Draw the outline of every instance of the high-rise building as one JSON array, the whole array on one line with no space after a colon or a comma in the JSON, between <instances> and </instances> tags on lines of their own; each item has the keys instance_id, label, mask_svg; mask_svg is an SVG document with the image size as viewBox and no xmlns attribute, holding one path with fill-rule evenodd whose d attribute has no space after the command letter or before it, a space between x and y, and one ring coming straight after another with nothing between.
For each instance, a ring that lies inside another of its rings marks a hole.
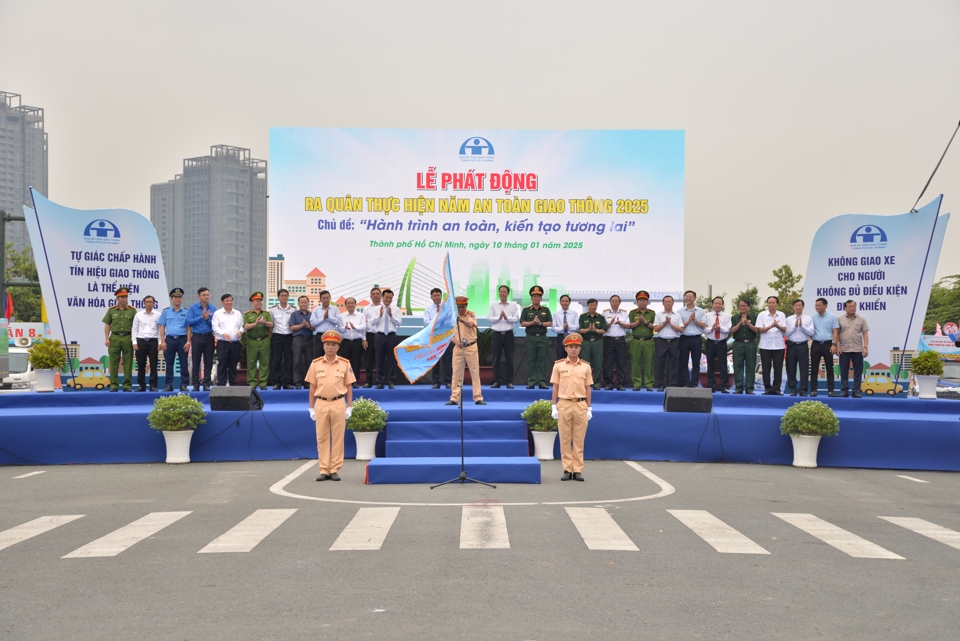
<instances>
[{"instance_id":1,"label":"high-rise building","mask_svg":"<svg viewBox=\"0 0 960 641\"><path fill-rule=\"evenodd\" d=\"M182 174L167 182L151 185L150 219L157 231L169 285L182 287L186 291L185 304L192 304L198 287L211 289L211 299L218 308L221 294L231 293L238 309L247 310L248 298L255 291L265 291L267 282L267 161L250 158L250 150L223 145L211 146L209 156L184 159Z\"/></svg>"},{"instance_id":2,"label":"high-rise building","mask_svg":"<svg viewBox=\"0 0 960 641\"><path fill-rule=\"evenodd\" d=\"M284 274L284 258L283 254L278 254L277 256L269 257L267 271L267 290L265 293L267 300L267 306L273 306L279 304L279 299L277 295L278 290L283 288ZM295 306L295 302L291 303Z\"/></svg>"},{"instance_id":3,"label":"high-rise building","mask_svg":"<svg viewBox=\"0 0 960 641\"><path fill-rule=\"evenodd\" d=\"M19 94L0 91L0 209L12 215L22 214L22 205L33 206L29 191L31 186L44 196L48 196L48 141L44 126L44 112L42 108L23 105ZM24 222L7 222L6 241L14 243L15 249L22 250L30 246L28 234Z\"/></svg>"}]
</instances>

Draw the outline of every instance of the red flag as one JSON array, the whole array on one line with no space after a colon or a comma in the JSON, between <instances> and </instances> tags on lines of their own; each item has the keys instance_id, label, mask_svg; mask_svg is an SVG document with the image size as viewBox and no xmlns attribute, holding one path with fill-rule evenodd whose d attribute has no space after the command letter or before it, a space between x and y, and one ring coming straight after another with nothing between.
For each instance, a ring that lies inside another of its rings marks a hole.
<instances>
[{"instance_id":1,"label":"red flag","mask_svg":"<svg viewBox=\"0 0 960 641\"><path fill-rule=\"evenodd\" d=\"M10 292L8 291L5 296L5 307L4 316L9 322L13 316L14 312L13 301Z\"/></svg>"}]
</instances>

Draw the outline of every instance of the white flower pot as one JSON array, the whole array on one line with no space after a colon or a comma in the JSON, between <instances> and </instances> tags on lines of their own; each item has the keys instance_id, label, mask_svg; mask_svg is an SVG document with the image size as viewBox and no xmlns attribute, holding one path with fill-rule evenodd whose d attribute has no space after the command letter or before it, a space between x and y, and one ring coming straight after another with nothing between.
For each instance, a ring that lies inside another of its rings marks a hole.
<instances>
[{"instance_id":1,"label":"white flower pot","mask_svg":"<svg viewBox=\"0 0 960 641\"><path fill-rule=\"evenodd\" d=\"M791 439L793 444L794 456L793 466L807 468L817 468L817 455L819 443L822 437L818 435L791 435Z\"/></svg>"},{"instance_id":2,"label":"white flower pot","mask_svg":"<svg viewBox=\"0 0 960 641\"><path fill-rule=\"evenodd\" d=\"M361 432L353 431L356 442L356 460L371 460L375 458L375 450L377 439L379 432Z\"/></svg>"},{"instance_id":3,"label":"white flower pot","mask_svg":"<svg viewBox=\"0 0 960 641\"><path fill-rule=\"evenodd\" d=\"M534 442L535 456L540 460L554 460L554 446L558 432L554 431L547 432L539 431L531 431Z\"/></svg>"},{"instance_id":4,"label":"white flower pot","mask_svg":"<svg viewBox=\"0 0 960 641\"><path fill-rule=\"evenodd\" d=\"M190 445L194 430L180 430L176 431L162 431L166 444L166 450L167 452L166 463L171 464L190 463Z\"/></svg>"},{"instance_id":5,"label":"white flower pot","mask_svg":"<svg viewBox=\"0 0 960 641\"><path fill-rule=\"evenodd\" d=\"M36 385L36 392L54 392L55 377L56 371L52 369L40 369L35 371L37 384Z\"/></svg>"},{"instance_id":6,"label":"white flower pot","mask_svg":"<svg viewBox=\"0 0 960 641\"><path fill-rule=\"evenodd\" d=\"M939 376L925 375L915 375L918 385L920 399L936 399L937 384L939 380Z\"/></svg>"}]
</instances>

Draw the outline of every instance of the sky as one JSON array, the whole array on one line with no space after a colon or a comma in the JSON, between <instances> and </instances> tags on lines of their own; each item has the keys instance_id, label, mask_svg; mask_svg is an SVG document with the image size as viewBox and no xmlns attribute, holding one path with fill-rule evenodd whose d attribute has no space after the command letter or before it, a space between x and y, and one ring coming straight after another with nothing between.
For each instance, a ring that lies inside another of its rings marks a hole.
<instances>
[{"instance_id":1,"label":"sky","mask_svg":"<svg viewBox=\"0 0 960 641\"><path fill-rule=\"evenodd\" d=\"M251 148L254 158L269 159L270 126L546 129L681 129L686 131L685 288L735 294L751 283L767 294L772 269L786 263L803 274L815 231L828 218L845 213L899 214L911 209L960 119L960 1L911 0L684 2L455 1L251 2L247 0L86 1L0 0L0 90L22 94L24 104L43 107L49 136L49 197L76 208L126 207L149 216L149 187L181 172L183 158L206 155L214 143ZM960 140L956 140L920 204L943 192L943 212L960 210ZM960 273L960 220L947 229L937 277Z\"/></svg>"}]
</instances>

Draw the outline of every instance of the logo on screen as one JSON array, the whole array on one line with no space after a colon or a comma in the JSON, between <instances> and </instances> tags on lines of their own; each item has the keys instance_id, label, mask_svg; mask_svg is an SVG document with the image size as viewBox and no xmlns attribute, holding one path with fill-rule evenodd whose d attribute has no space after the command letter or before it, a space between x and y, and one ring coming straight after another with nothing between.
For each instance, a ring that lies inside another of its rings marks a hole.
<instances>
[{"instance_id":1,"label":"logo on screen","mask_svg":"<svg viewBox=\"0 0 960 641\"><path fill-rule=\"evenodd\" d=\"M87 242L103 244L116 244L120 242L121 235L118 227L110 221L105 219L98 219L90 222L85 228L83 234Z\"/></svg>"},{"instance_id":2,"label":"logo on screen","mask_svg":"<svg viewBox=\"0 0 960 641\"><path fill-rule=\"evenodd\" d=\"M871 224L867 225L863 225L855 229L850 238L850 244L852 249L881 249L886 247L887 243L887 235L885 231L876 225Z\"/></svg>"},{"instance_id":3,"label":"logo on screen","mask_svg":"<svg viewBox=\"0 0 960 641\"><path fill-rule=\"evenodd\" d=\"M477 162L488 161L492 161L495 154L494 147L490 141L482 137L475 136L467 139L462 143L459 149L460 160Z\"/></svg>"}]
</instances>

